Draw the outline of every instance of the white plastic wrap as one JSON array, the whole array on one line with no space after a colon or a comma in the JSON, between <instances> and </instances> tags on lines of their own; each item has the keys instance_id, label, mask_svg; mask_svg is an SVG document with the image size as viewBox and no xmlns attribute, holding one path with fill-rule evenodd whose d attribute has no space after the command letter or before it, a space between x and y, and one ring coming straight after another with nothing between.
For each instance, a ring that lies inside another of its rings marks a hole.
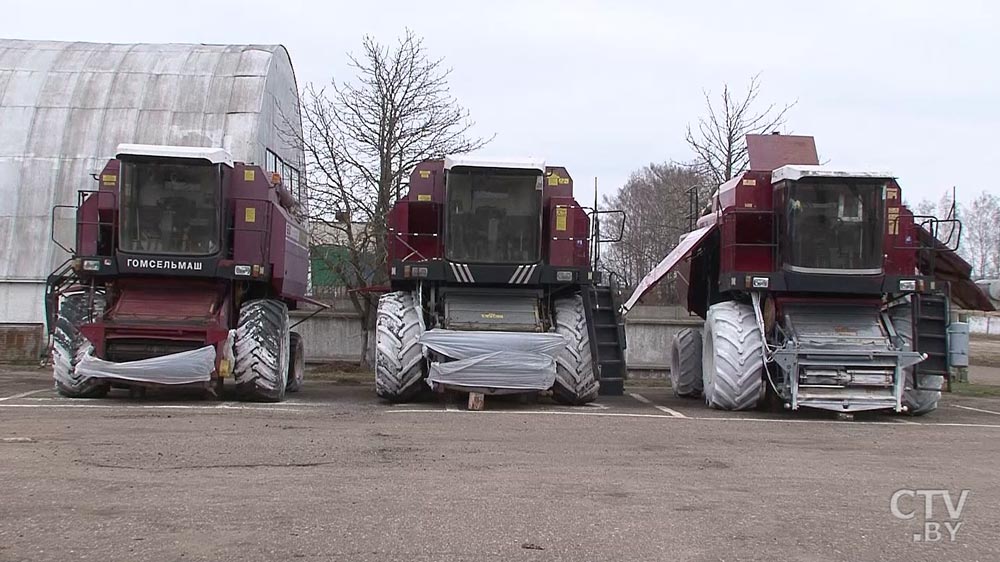
<instances>
[{"instance_id":1,"label":"white plastic wrap","mask_svg":"<svg viewBox=\"0 0 1000 562\"><path fill-rule=\"evenodd\" d=\"M546 390L554 385L556 369L554 358L558 351L566 346L566 340L563 335L555 333L506 332L496 331L458 331L439 329L433 329L422 334L419 341L427 348L455 360L444 362L431 362L427 381L429 385L438 384L448 386L510 390Z\"/></svg>"},{"instance_id":2,"label":"white plastic wrap","mask_svg":"<svg viewBox=\"0 0 1000 562\"><path fill-rule=\"evenodd\" d=\"M169 385L189 384L209 381L211 374L215 369L216 351L214 346L209 345L198 349L142 360L117 363L103 360L88 354L78 363L76 373L82 377L95 377L117 379L130 381Z\"/></svg>"}]
</instances>

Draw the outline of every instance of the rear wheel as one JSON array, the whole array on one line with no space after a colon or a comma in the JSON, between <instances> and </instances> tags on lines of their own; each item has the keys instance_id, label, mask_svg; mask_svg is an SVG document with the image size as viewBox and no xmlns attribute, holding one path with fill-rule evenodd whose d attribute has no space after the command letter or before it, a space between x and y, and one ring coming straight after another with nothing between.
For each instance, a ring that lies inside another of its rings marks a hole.
<instances>
[{"instance_id":1,"label":"rear wheel","mask_svg":"<svg viewBox=\"0 0 1000 562\"><path fill-rule=\"evenodd\" d=\"M921 386L932 390L916 390L915 365L903 369L905 377L904 382L904 390L902 398L903 405L907 407L909 414L916 416L924 415L937 409L938 403L941 397L941 389L943 385L944 377L940 376L921 376L919 381ZM903 351L911 350L914 337L912 314L912 306L910 302L892 307L888 310L888 314L895 330L903 341Z\"/></svg>"},{"instance_id":2,"label":"rear wheel","mask_svg":"<svg viewBox=\"0 0 1000 562\"><path fill-rule=\"evenodd\" d=\"M426 364L419 339L424 331L421 312L416 301L410 293L401 291L384 294L379 301L377 312L375 342L375 372L376 392L379 397L394 402L404 402L413 398L421 389L421 382L426 375Z\"/></svg>"},{"instance_id":3,"label":"rear wheel","mask_svg":"<svg viewBox=\"0 0 1000 562\"><path fill-rule=\"evenodd\" d=\"M304 345L301 336L296 332L290 332L289 339L289 346L290 354L286 390L288 392L296 392L300 391L304 380Z\"/></svg>"},{"instance_id":4,"label":"rear wheel","mask_svg":"<svg viewBox=\"0 0 1000 562\"><path fill-rule=\"evenodd\" d=\"M82 359L93 352L93 346L79 330L78 326L88 323L102 314L105 305L103 295L94 295L92 315L89 294L76 294L64 297L61 301L53 335L52 357L53 361L53 372L56 389L60 395L72 398L98 398L106 396L110 389L110 384L101 380L83 376L77 372L77 366Z\"/></svg>"},{"instance_id":5,"label":"rear wheel","mask_svg":"<svg viewBox=\"0 0 1000 562\"><path fill-rule=\"evenodd\" d=\"M669 375L673 392L677 397L695 398L701 395L703 390L702 365L702 334L698 329L685 328L676 333L672 341L671 350L671 363Z\"/></svg>"},{"instance_id":6,"label":"rear wheel","mask_svg":"<svg viewBox=\"0 0 1000 562\"><path fill-rule=\"evenodd\" d=\"M238 327L236 331L234 376L238 396L244 400L275 402L283 401L288 382L290 338L287 307L283 302L270 299L246 301L241 307Z\"/></svg>"},{"instance_id":7,"label":"rear wheel","mask_svg":"<svg viewBox=\"0 0 1000 562\"><path fill-rule=\"evenodd\" d=\"M704 329L702 356L703 372L703 390L706 403L709 407L725 410L743 410L755 408L763 397L765 388L762 377L763 363L763 341L751 306L733 301L714 304L709 308Z\"/></svg>"},{"instance_id":8,"label":"rear wheel","mask_svg":"<svg viewBox=\"0 0 1000 562\"><path fill-rule=\"evenodd\" d=\"M556 356L556 378L553 390L553 398L560 403L571 405L581 405L594 401L598 395L599 383L595 372L590 344L589 333L582 296L577 296L555 300L555 330L567 339L567 344Z\"/></svg>"}]
</instances>

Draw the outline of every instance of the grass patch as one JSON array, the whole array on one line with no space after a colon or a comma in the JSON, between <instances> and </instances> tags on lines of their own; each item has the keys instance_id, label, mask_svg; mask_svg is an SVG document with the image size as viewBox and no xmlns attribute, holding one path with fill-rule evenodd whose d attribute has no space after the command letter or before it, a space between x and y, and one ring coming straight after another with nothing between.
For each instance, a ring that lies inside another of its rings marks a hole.
<instances>
[{"instance_id":1,"label":"grass patch","mask_svg":"<svg viewBox=\"0 0 1000 562\"><path fill-rule=\"evenodd\" d=\"M961 382L952 382L952 394L967 396L988 397L1000 397L1000 386L994 385L986 385Z\"/></svg>"},{"instance_id":2,"label":"grass patch","mask_svg":"<svg viewBox=\"0 0 1000 562\"><path fill-rule=\"evenodd\" d=\"M318 380L337 383L335 384L367 384L374 383L374 375L372 372L357 368L349 369L343 369L328 365L307 366L305 377L308 380Z\"/></svg>"}]
</instances>

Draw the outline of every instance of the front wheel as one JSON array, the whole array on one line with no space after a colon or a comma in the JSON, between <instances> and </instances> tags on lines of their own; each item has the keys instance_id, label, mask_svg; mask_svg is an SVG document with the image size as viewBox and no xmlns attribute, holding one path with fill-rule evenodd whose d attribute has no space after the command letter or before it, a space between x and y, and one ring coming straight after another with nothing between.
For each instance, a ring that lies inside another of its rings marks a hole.
<instances>
[{"instance_id":1,"label":"front wheel","mask_svg":"<svg viewBox=\"0 0 1000 562\"><path fill-rule=\"evenodd\" d=\"M99 316L104 307L103 295L95 295L92 308L89 294L75 294L64 297L59 306L58 315L53 333L53 345L52 349L53 369L56 390L60 395L71 398L101 398L107 395L110 389L109 383L80 374L77 369L79 362L93 352L93 346L78 329L80 325L91 322L93 316Z\"/></svg>"},{"instance_id":2,"label":"front wheel","mask_svg":"<svg viewBox=\"0 0 1000 562\"><path fill-rule=\"evenodd\" d=\"M685 328L676 333L673 339L671 347L671 363L669 375L673 392L675 396L687 398L697 398L702 394L703 388L702 365L702 341L703 337L700 330Z\"/></svg>"},{"instance_id":3,"label":"front wheel","mask_svg":"<svg viewBox=\"0 0 1000 562\"><path fill-rule=\"evenodd\" d=\"M375 374L376 392L379 397L396 403L405 402L413 398L425 386L420 383L426 375L426 364L423 354L423 347L418 341L424 330L422 312L412 294L401 291L384 294L379 301L377 311L375 341L376 345L375 358Z\"/></svg>"},{"instance_id":4,"label":"front wheel","mask_svg":"<svg viewBox=\"0 0 1000 562\"><path fill-rule=\"evenodd\" d=\"M304 381L304 344L300 335L296 332L290 332L289 339L289 346L290 354L286 390L288 392L300 392Z\"/></svg>"},{"instance_id":5,"label":"front wheel","mask_svg":"<svg viewBox=\"0 0 1000 562\"><path fill-rule=\"evenodd\" d=\"M919 377L921 389L917 389L916 365L903 368L904 380L904 388L902 401L910 415L921 416L936 410L941 396L941 390L945 377L937 375L925 375ZM888 313L894 329L903 341L903 350L908 351L912 349L914 334L912 304L906 303L889 308Z\"/></svg>"},{"instance_id":6,"label":"front wheel","mask_svg":"<svg viewBox=\"0 0 1000 562\"><path fill-rule=\"evenodd\" d=\"M750 305L730 301L714 304L709 308L704 327L702 353L704 397L708 407L725 410L745 410L755 408L763 397L765 389L762 376L763 366L763 342L753 309Z\"/></svg>"},{"instance_id":7,"label":"front wheel","mask_svg":"<svg viewBox=\"0 0 1000 562\"><path fill-rule=\"evenodd\" d=\"M594 366L590 343L588 326L582 296L578 295L572 297L555 300L555 312L554 316L556 331L566 338L568 344L556 354L556 377L553 392L554 399L562 404L573 405L582 405L593 401L598 397L599 384Z\"/></svg>"},{"instance_id":8,"label":"front wheel","mask_svg":"<svg viewBox=\"0 0 1000 562\"><path fill-rule=\"evenodd\" d=\"M236 331L234 376L238 396L244 400L271 402L281 402L284 398L288 381L290 337L287 306L283 302L270 299L259 299L245 302L241 307L238 327Z\"/></svg>"}]
</instances>

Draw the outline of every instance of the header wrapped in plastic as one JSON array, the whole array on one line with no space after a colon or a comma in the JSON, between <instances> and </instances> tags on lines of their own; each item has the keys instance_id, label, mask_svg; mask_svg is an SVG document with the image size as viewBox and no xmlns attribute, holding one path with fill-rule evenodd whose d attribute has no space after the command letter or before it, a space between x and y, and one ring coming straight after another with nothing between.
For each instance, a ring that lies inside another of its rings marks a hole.
<instances>
[{"instance_id":1,"label":"header wrapped in plastic","mask_svg":"<svg viewBox=\"0 0 1000 562\"><path fill-rule=\"evenodd\" d=\"M426 348L454 360L443 362L431 361L427 384L472 388L527 391L534 390L547 390L554 384L556 371L554 356L567 344L564 336L557 333L510 332L494 331L457 331L441 329L433 329L422 334L419 341Z\"/></svg>"}]
</instances>

